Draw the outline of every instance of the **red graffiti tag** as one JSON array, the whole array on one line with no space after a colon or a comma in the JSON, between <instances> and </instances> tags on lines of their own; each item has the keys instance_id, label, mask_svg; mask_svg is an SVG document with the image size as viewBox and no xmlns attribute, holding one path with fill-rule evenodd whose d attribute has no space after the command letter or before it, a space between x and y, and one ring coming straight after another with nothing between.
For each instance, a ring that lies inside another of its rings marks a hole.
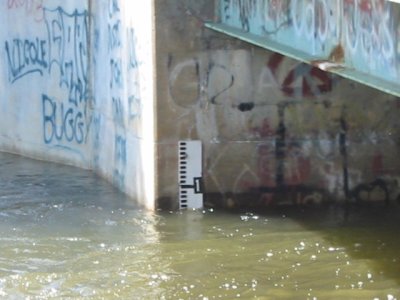
<instances>
[{"instance_id":1,"label":"red graffiti tag","mask_svg":"<svg viewBox=\"0 0 400 300\"><path fill-rule=\"evenodd\" d=\"M256 128L252 128L253 133L266 140L270 139L270 142L266 142L259 145L257 149L257 158L258 174L261 186L276 187L276 170L277 166L276 157L276 148L273 141L277 132L271 126L268 120L265 118L261 126ZM288 144L286 149L285 178L285 184L293 186L302 184L311 176L311 165L310 158L304 155L301 146L297 144L295 140L288 136L287 138Z\"/></svg>"},{"instance_id":2,"label":"red graffiti tag","mask_svg":"<svg viewBox=\"0 0 400 300\"><path fill-rule=\"evenodd\" d=\"M315 97L328 92L332 91L333 82L332 81L332 77L329 73L325 72L318 68L306 64L300 63L289 71L283 81L279 83L281 91L287 96L292 97ZM285 58L286 57L278 53L272 55L267 64L278 83L279 81L278 76L278 72ZM301 79L301 86L294 85Z\"/></svg>"},{"instance_id":3,"label":"red graffiti tag","mask_svg":"<svg viewBox=\"0 0 400 300\"><path fill-rule=\"evenodd\" d=\"M40 22L44 20L44 13L43 0L8 0L7 4L7 8L10 10L17 9L24 9L26 14L29 15L33 16L33 17L36 22Z\"/></svg>"}]
</instances>

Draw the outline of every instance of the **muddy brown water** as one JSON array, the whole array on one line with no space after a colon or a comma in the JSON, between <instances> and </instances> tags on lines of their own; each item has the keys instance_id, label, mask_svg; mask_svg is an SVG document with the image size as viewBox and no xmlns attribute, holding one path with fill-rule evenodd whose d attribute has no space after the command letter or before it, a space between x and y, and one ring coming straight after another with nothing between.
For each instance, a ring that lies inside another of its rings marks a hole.
<instances>
[{"instance_id":1,"label":"muddy brown water","mask_svg":"<svg viewBox=\"0 0 400 300\"><path fill-rule=\"evenodd\" d=\"M282 208L273 212L229 212L209 209L198 211L150 213L142 210L103 180L86 171L27 159L7 154L0 154L0 299L280 299L400 299L400 214L397 209L381 207L353 209L346 218L341 208L308 209Z\"/></svg>"}]
</instances>

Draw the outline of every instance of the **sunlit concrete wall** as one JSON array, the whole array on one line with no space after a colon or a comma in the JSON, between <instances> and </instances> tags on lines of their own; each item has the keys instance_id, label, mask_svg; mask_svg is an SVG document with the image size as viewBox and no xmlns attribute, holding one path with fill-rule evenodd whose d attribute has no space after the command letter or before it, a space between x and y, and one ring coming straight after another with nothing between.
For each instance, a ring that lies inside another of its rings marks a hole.
<instances>
[{"instance_id":1,"label":"sunlit concrete wall","mask_svg":"<svg viewBox=\"0 0 400 300\"><path fill-rule=\"evenodd\" d=\"M92 154L94 168L113 182L121 189L134 196L141 201L145 201L146 208L154 208L154 113L153 78L154 74L153 57L153 20L152 1L104 0L93 0L93 55L94 109L92 135L93 133Z\"/></svg>"},{"instance_id":2,"label":"sunlit concrete wall","mask_svg":"<svg viewBox=\"0 0 400 300\"><path fill-rule=\"evenodd\" d=\"M399 152L400 122L398 118L400 106L397 98L329 74L309 65L302 64L278 54L257 48L205 29L203 25L214 18L214 1L159 0L155 2L157 59L158 177L159 184L157 194L162 206L176 207L178 186L177 169L177 142L181 139L201 139L204 148L203 171L207 204L228 206L271 205L284 202L297 203L321 202L349 198L353 201L394 201L398 198Z\"/></svg>"},{"instance_id":3,"label":"sunlit concrete wall","mask_svg":"<svg viewBox=\"0 0 400 300\"><path fill-rule=\"evenodd\" d=\"M153 31L152 1L139 2L116 0L81 1L41 0L10 0L0 3L0 107L2 114L0 121L0 150L7 151L40 159L64 163L94 170L149 208L154 208L154 142L153 51L152 47Z\"/></svg>"}]
</instances>

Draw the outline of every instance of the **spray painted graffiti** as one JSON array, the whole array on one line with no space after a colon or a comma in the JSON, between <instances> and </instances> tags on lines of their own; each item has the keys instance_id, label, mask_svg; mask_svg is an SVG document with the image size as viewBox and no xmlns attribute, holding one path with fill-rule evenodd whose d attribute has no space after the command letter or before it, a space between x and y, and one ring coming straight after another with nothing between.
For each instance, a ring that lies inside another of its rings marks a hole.
<instances>
[{"instance_id":1,"label":"spray painted graffiti","mask_svg":"<svg viewBox=\"0 0 400 300\"><path fill-rule=\"evenodd\" d=\"M151 36L150 31L151 14L150 5L116 0L84 1L10 0L6 0L2 2L4 30L0 46L2 50L2 72L4 106L9 105L7 119L3 120L13 127L8 133L12 141L16 138L23 142L16 145L16 152L25 147L26 151L34 151L38 157L64 162L87 168L93 168L123 190L133 195L147 193L143 188L143 178L132 180L133 176L146 174L150 170L141 170L141 146L151 140L153 136L146 136L143 144L142 121L143 106L141 93L152 95L151 60ZM28 127L11 125L29 123ZM139 62L141 58L147 59L143 63Z\"/></svg>"},{"instance_id":2,"label":"spray painted graffiti","mask_svg":"<svg viewBox=\"0 0 400 300\"><path fill-rule=\"evenodd\" d=\"M108 25L108 35L109 39L108 44L109 51L111 51L120 47L122 43L120 34L121 28L121 22L119 19L116 23Z\"/></svg>"},{"instance_id":3,"label":"spray painted graffiti","mask_svg":"<svg viewBox=\"0 0 400 300\"><path fill-rule=\"evenodd\" d=\"M129 121L139 120L142 114L142 108L141 99L134 95L131 95L128 99L128 103L129 107L128 112L129 110Z\"/></svg>"},{"instance_id":4,"label":"spray painted graffiti","mask_svg":"<svg viewBox=\"0 0 400 300\"><path fill-rule=\"evenodd\" d=\"M110 72L111 76L110 83L110 88L111 90L115 88L123 88L122 62L122 58L111 58L110 61Z\"/></svg>"},{"instance_id":5,"label":"spray painted graffiti","mask_svg":"<svg viewBox=\"0 0 400 300\"><path fill-rule=\"evenodd\" d=\"M249 1L243 0L239 0L240 16L241 23L242 27L242 29L246 31L250 31L250 27L249 16L254 10L253 11L255 2L251 0Z\"/></svg>"},{"instance_id":6,"label":"spray painted graffiti","mask_svg":"<svg viewBox=\"0 0 400 300\"><path fill-rule=\"evenodd\" d=\"M93 116L92 121L92 125L91 129L93 133L93 147L95 150L93 156L93 163L96 169L100 164L100 159L99 148L100 150L102 140L101 139L101 135L103 124L103 120L102 115L98 113L94 113Z\"/></svg>"},{"instance_id":7,"label":"spray painted graffiti","mask_svg":"<svg viewBox=\"0 0 400 300\"><path fill-rule=\"evenodd\" d=\"M138 42L134 28L127 28L127 47L128 51L127 76L128 104L128 119L130 123L134 122L139 123L141 119L142 114L141 91L141 76L140 72L141 64L138 59L137 52L137 48Z\"/></svg>"},{"instance_id":8,"label":"spray painted graffiti","mask_svg":"<svg viewBox=\"0 0 400 300\"><path fill-rule=\"evenodd\" d=\"M280 107L281 120L276 128L271 126L269 120L265 119L260 127L251 129L266 141L257 145L257 161L259 182L261 186L273 187L287 185L292 186L304 183L308 179L311 174L310 158L299 141L292 137L286 131L284 117L284 105Z\"/></svg>"},{"instance_id":9,"label":"spray painted graffiti","mask_svg":"<svg viewBox=\"0 0 400 300\"><path fill-rule=\"evenodd\" d=\"M42 76L44 71L48 68L49 63L48 54L48 42L49 41L37 38L34 40L24 39L24 40L16 38L11 41L5 41L5 49L9 70L9 79L12 84L19 79L31 73L38 73Z\"/></svg>"},{"instance_id":10,"label":"spray painted graffiti","mask_svg":"<svg viewBox=\"0 0 400 300\"><path fill-rule=\"evenodd\" d=\"M113 120L114 124L121 127L125 127L125 120L124 122L125 115L124 106L122 102L120 97L113 97L112 100L112 110Z\"/></svg>"},{"instance_id":11,"label":"spray painted graffiti","mask_svg":"<svg viewBox=\"0 0 400 300\"><path fill-rule=\"evenodd\" d=\"M224 20L229 23L234 22L236 18L242 30L247 31L257 32L258 28L254 27L250 24L258 24L261 22L262 33L268 35L277 34L281 29L292 27L295 33L298 37L306 38L308 40L319 40L320 43L324 43L328 38L332 39L332 37L338 38L337 18L339 11L339 7L337 2L322 0L306 0L302 1L296 0L251 0L245 1L225 0L222 4L222 12Z\"/></svg>"},{"instance_id":12,"label":"spray painted graffiti","mask_svg":"<svg viewBox=\"0 0 400 300\"><path fill-rule=\"evenodd\" d=\"M60 86L69 90L69 101L76 104L86 100L89 92L88 81L88 69L89 53L88 49L89 33L89 15L87 11L79 12L76 11L71 14L66 13L61 7L55 10L45 10L45 17L49 39L49 71L52 72L54 67L61 75L60 82Z\"/></svg>"},{"instance_id":13,"label":"spray painted graffiti","mask_svg":"<svg viewBox=\"0 0 400 300\"><path fill-rule=\"evenodd\" d=\"M196 113L195 129L200 138L211 140L231 140L230 131L235 140L255 142L254 151L241 166L239 161L234 170L238 175L229 181L219 178L219 168L229 163L224 160L228 154L222 148L220 153L208 155L209 166L207 170L208 178L221 193L232 192L238 193L261 192L268 190L275 192L289 187L294 191L300 190L296 200L300 202L321 201L321 194L305 186L318 171L313 169L312 162L315 153L332 158L337 156L339 152L335 135L330 142L329 136L321 136L322 142L302 138L289 131L293 125L292 113L287 110L294 105L322 106L326 110L322 100L334 89L335 81L332 76L312 66L297 63L279 54L270 54L262 60L253 61L253 56L242 52L228 51L224 53L209 51L188 59L179 60L172 57L168 60L170 93L173 103L179 107ZM248 93L248 98L239 95L243 89L256 91L256 93ZM265 61L264 66L258 62ZM214 148L220 147L217 142ZM233 146L227 146L228 151ZM203 105L206 100L208 106ZM187 115L183 112L181 117ZM218 60L218 64L212 63Z\"/></svg>"},{"instance_id":14,"label":"spray painted graffiti","mask_svg":"<svg viewBox=\"0 0 400 300\"><path fill-rule=\"evenodd\" d=\"M287 66L288 58L280 54L276 53L269 57L266 64L254 78L253 82L248 83L248 78L244 78L233 71L229 61L225 64L219 63L214 63L213 59L193 58L176 63L172 68L173 61L172 57L169 62L170 75L169 76L169 88L171 97L178 106L186 108L194 107L202 100L207 99L207 102L216 105L234 105L231 99L235 96L230 92L238 87L250 85L261 94L265 94L264 88L273 88L284 97L292 97L296 99L315 98L326 94L332 91L335 83L335 76L310 65L301 63L296 63L287 71ZM255 106L254 99L239 99L236 108L244 113L253 110ZM266 100L260 100L257 105L264 105ZM209 56L214 56L211 52Z\"/></svg>"},{"instance_id":15,"label":"spray painted graffiti","mask_svg":"<svg viewBox=\"0 0 400 300\"><path fill-rule=\"evenodd\" d=\"M400 55L398 7L390 1L378 0L343 0L339 1L319 0L262 0L246 1L226 0L220 2L221 8L220 12L222 22L228 25L251 33L261 37L267 36L280 44L295 48L319 59L325 59L344 64L363 72L371 72L376 76L398 82L398 70L397 65ZM338 49L342 49L341 59L335 59L334 53Z\"/></svg>"},{"instance_id":16,"label":"spray painted graffiti","mask_svg":"<svg viewBox=\"0 0 400 300\"><path fill-rule=\"evenodd\" d=\"M5 41L5 50L8 66L9 82L14 83L31 74L39 74L40 76L57 74L59 78L59 86L62 93L67 95L66 99L43 94L41 101L43 116L43 139L46 144L54 143L59 145L63 143L72 143L81 144L85 142L88 127L87 104L90 94L88 83L88 12L86 11L69 14L60 7L56 9L50 10L43 8L45 25L46 38L39 37L22 39L17 37L10 41ZM9 8L27 7L25 9L42 8L42 2L26 1L8 1Z\"/></svg>"},{"instance_id":17,"label":"spray painted graffiti","mask_svg":"<svg viewBox=\"0 0 400 300\"><path fill-rule=\"evenodd\" d=\"M81 144L85 142L90 120L88 114L88 100L90 97L90 91L88 79L88 40L89 36L88 27L88 12L86 11L69 14L60 7L54 10L49 10L45 9L45 21L48 34L48 59L49 59L47 71L50 75L55 74L59 74L59 88L67 93L67 99L56 99L56 97L47 96L43 96L42 103L43 107L44 141L47 144L54 142L59 144L63 142Z\"/></svg>"},{"instance_id":18,"label":"spray painted graffiti","mask_svg":"<svg viewBox=\"0 0 400 300\"><path fill-rule=\"evenodd\" d=\"M217 104L219 98L231 88L234 84L235 79L232 73L229 69L229 67L209 61L205 65L203 60L197 59L190 59L174 65L170 73L170 92L176 103L181 106L189 106L196 105L200 99L203 92L205 92L210 103ZM188 85L189 87L194 89L193 99L186 99L181 101L178 97L180 93L180 87L178 83L180 79L187 78L188 74L191 81ZM218 81L221 82L221 86L216 88L210 93L208 93L210 87L213 83L213 78L219 78ZM173 64L171 59L169 64Z\"/></svg>"},{"instance_id":19,"label":"spray painted graffiti","mask_svg":"<svg viewBox=\"0 0 400 300\"><path fill-rule=\"evenodd\" d=\"M10 10L23 10L27 16L32 16L35 21L39 22L43 21L44 17L44 11L43 0L7 0L7 8Z\"/></svg>"},{"instance_id":20,"label":"spray painted graffiti","mask_svg":"<svg viewBox=\"0 0 400 300\"><path fill-rule=\"evenodd\" d=\"M89 36L88 29L88 12L76 12L69 14L60 7L54 10L49 10L45 9L45 20L47 32L47 39L37 37L33 39L21 39L17 38L10 41L5 41L5 49L8 66L9 80L12 84L30 74L36 73L42 76L45 74L51 74L56 71L60 76L59 85L63 88L67 89L69 93L69 100L76 104L85 100L88 96L88 40Z\"/></svg>"},{"instance_id":21,"label":"spray painted graffiti","mask_svg":"<svg viewBox=\"0 0 400 300\"><path fill-rule=\"evenodd\" d=\"M126 137L117 134L115 137L114 148L114 167L113 180L116 185L122 188L125 186L125 181L127 162L127 144Z\"/></svg>"},{"instance_id":22,"label":"spray painted graffiti","mask_svg":"<svg viewBox=\"0 0 400 300\"><path fill-rule=\"evenodd\" d=\"M128 70L131 70L136 69L139 67L139 63L137 58L136 47L138 43L134 28L127 28L127 34L128 54Z\"/></svg>"},{"instance_id":23,"label":"spray painted graffiti","mask_svg":"<svg viewBox=\"0 0 400 300\"><path fill-rule=\"evenodd\" d=\"M308 64L298 63L292 69L288 71L286 75L280 84L281 90L286 96L293 97L316 97L332 91L334 80L332 75ZM286 57L275 52L270 58L267 64L268 68L274 76L278 82L278 73ZM296 82L301 84L295 85Z\"/></svg>"},{"instance_id":24,"label":"spray painted graffiti","mask_svg":"<svg viewBox=\"0 0 400 300\"><path fill-rule=\"evenodd\" d=\"M113 180L114 184L123 189L125 185L126 168L127 160L127 138L126 125L127 107L128 99L121 96L123 94L125 76L126 72L123 68L125 61L126 61L122 55L123 51L122 50L125 46L125 41L122 26L122 22L120 12L120 5L118 0L108 0L108 46L109 68L110 79L109 84L109 89L112 101L110 102L113 119L114 131L114 141Z\"/></svg>"},{"instance_id":25,"label":"spray painted graffiti","mask_svg":"<svg viewBox=\"0 0 400 300\"><path fill-rule=\"evenodd\" d=\"M78 143L76 144L81 144L85 141L87 132L87 127L84 116L84 113L78 109L72 104L69 105L51 98L44 94L42 98L43 112L43 139L46 144L50 144L54 142L59 143L64 141Z\"/></svg>"},{"instance_id":26,"label":"spray painted graffiti","mask_svg":"<svg viewBox=\"0 0 400 300\"><path fill-rule=\"evenodd\" d=\"M396 36L395 31L392 24L390 10L390 5L387 1L375 0L362 0L358 1L352 0L346 0L343 4L343 10L345 26L344 31L348 47L352 54L361 54L367 59L374 58L370 61L374 66L374 61L384 60L388 67L394 61L396 54L395 40Z\"/></svg>"},{"instance_id":27,"label":"spray painted graffiti","mask_svg":"<svg viewBox=\"0 0 400 300\"><path fill-rule=\"evenodd\" d=\"M108 6L109 18L113 18L112 17L120 12L120 9L119 0L111 0L108 2Z\"/></svg>"},{"instance_id":28,"label":"spray painted graffiti","mask_svg":"<svg viewBox=\"0 0 400 300\"><path fill-rule=\"evenodd\" d=\"M267 12L265 15L266 23L270 22L272 25L271 27L267 27L267 25L264 25L263 29L266 34L272 34L278 32L281 28L288 27L291 23L290 8L289 4L291 4L289 0L284 1L280 0L268 0L265 5L265 9Z\"/></svg>"},{"instance_id":29,"label":"spray painted graffiti","mask_svg":"<svg viewBox=\"0 0 400 300\"><path fill-rule=\"evenodd\" d=\"M318 40L321 44L325 43L328 39L337 39L339 35L337 20L339 9L338 3L336 2L324 0L305 0L307 1L292 0L290 9L291 13L291 18L294 30L297 36L305 37L309 40L315 41Z\"/></svg>"},{"instance_id":30,"label":"spray painted graffiti","mask_svg":"<svg viewBox=\"0 0 400 300\"><path fill-rule=\"evenodd\" d=\"M200 78L200 70L199 61L192 59L189 60L182 62L176 65L170 73L170 83L169 81L170 89L170 93L175 103L181 106L185 106L184 104L180 104L180 99L176 99L179 94L179 91L174 91L175 86L177 81L178 81L181 74L185 74L184 73L187 69L190 75L185 78L192 79L186 85L191 88L196 90L195 95L194 93L194 98L187 101L182 101L182 103L188 103L192 105L195 105L199 99L200 94L200 90L203 79ZM171 58L169 64L173 63Z\"/></svg>"}]
</instances>

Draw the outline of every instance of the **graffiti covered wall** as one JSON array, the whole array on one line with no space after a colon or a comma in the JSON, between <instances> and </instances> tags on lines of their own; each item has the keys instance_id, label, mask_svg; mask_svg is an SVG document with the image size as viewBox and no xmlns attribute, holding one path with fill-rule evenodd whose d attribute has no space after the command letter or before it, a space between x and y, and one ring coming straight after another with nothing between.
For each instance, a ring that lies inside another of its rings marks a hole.
<instances>
[{"instance_id":1,"label":"graffiti covered wall","mask_svg":"<svg viewBox=\"0 0 400 300\"><path fill-rule=\"evenodd\" d=\"M3 116L0 121L0 149L40 159L55 161L95 170L144 204L151 207L153 200L152 189L144 186L153 186L154 169L151 164L145 169L142 163L144 157L152 154L153 135L143 135L148 129L152 132L153 120L152 72L151 43L152 22L151 3L137 6L118 0L84 1L30 0L17 1L10 0L2 2L0 9L2 28L0 32L0 80L2 88L0 92L0 105Z\"/></svg>"},{"instance_id":2,"label":"graffiti covered wall","mask_svg":"<svg viewBox=\"0 0 400 300\"><path fill-rule=\"evenodd\" d=\"M121 189L142 199L148 199L147 207L153 208L154 204L154 132L153 61L152 4L150 0L139 4L133 1L111 0L93 1L94 22L93 45L94 101L95 113L93 117L93 161L94 167Z\"/></svg>"},{"instance_id":3,"label":"graffiti covered wall","mask_svg":"<svg viewBox=\"0 0 400 300\"><path fill-rule=\"evenodd\" d=\"M7 0L2 5L0 11L3 28L0 32L0 81L2 85L0 92L0 149L37 158L60 162L94 170L150 208L154 208L154 193L162 205L172 207L177 204L177 144L182 139L200 139L204 146L203 169L206 202L212 205L238 206L243 205L266 205L288 201L301 204L348 197L356 200L397 200L400 191L398 154L399 142L398 99L352 82L328 74L310 65L302 64L278 54L256 48L206 29L203 23L215 17L215 0L195 1L148 1L138 4L132 1L112 0L69 2L57 0ZM260 11L254 3L270 4L264 11L265 31L285 28L286 8L297 1L250 1L225 1L224 12L228 20L252 15ZM291 14L295 14L297 22L290 21L306 38L310 33L309 24L319 35L313 50L325 52L324 36L329 33L335 36L335 7L329 7L329 18L300 18L311 13L311 5L292 7ZM348 39L354 41L355 54L369 43L376 44L375 36L367 38L365 33L356 33L349 29ZM376 32L385 33L385 28L375 15L378 11L369 14L379 24L374 27ZM326 1L315 1L321 16L326 16ZM255 26L245 19L238 24L246 30ZM390 52L391 44L380 42L382 53ZM156 29L155 66L153 62L153 29ZM346 1L345 8L364 1ZM365 1L378 9L379 1ZM390 62L380 59L376 63L384 65ZM397 56L397 39L392 42ZM361 16L361 7L353 8ZM153 27L153 4L156 23Z\"/></svg>"},{"instance_id":4,"label":"graffiti covered wall","mask_svg":"<svg viewBox=\"0 0 400 300\"><path fill-rule=\"evenodd\" d=\"M87 154L89 150L88 144L90 121L90 107L89 64L89 15L87 3L81 2L77 5L61 5L45 6L45 1L4 1L1 6L2 23L3 27L0 33L1 47L1 77L2 87L0 99L3 113L2 123L0 127L3 147L8 148L12 151L35 155L45 150L49 155L60 159L64 158L62 152L68 153L67 159L84 167L90 167Z\"/></svg>"},{"instance_id":5,"label":"graffiti covered wall","mask_svg":"<svg viewBox=\"0 0 400 300\"><path fill-rule=\"evenodd\" d=\"M177 150L177 141L183 139L201 139L204 147L203 167L207 204L212 205L236 206L269 205L288 202L302 204L348 198L355 200L376 201L395 200L398 196L398 174L400 165L396 159L399 147L400 122L396 120L400 108L396 98L347 80L336 77L310 65L303 64L278 54L247 45L224 35L211 32L204 28L204 22L213 19L211 2L203 6L194 1L177 1L173 6L166 1L159 1L156 6L158 16L157 29L158 111L159 125L158 129L159 145L158 175L160 184L158 194L164 196L165 205L174 205L178 183L171 170L176 170ZM224 1L243 4L250 11L258 12L257 7L251 7L252 1ZM272 4L286 1L265 1Z\"/></svg>"},{"instance_id":6,"label":"graffiti covered wall","mask_svg":"<svg viewBox=\"0 0 400 300\"><path fill-rule=\"evenodd\" d=\"M294 48L308 54L316 60L327 59L344 64L349 67L395 83L400 80L400 68L399 64L400 50L400 8L398 4L385 0L342 0L338 1L320 0L250 0L246 1L234 0L219 0L219 9L222 23L279 43ZM336 51L340 46L341 51Z\"/></svg>"}]
</instances>

